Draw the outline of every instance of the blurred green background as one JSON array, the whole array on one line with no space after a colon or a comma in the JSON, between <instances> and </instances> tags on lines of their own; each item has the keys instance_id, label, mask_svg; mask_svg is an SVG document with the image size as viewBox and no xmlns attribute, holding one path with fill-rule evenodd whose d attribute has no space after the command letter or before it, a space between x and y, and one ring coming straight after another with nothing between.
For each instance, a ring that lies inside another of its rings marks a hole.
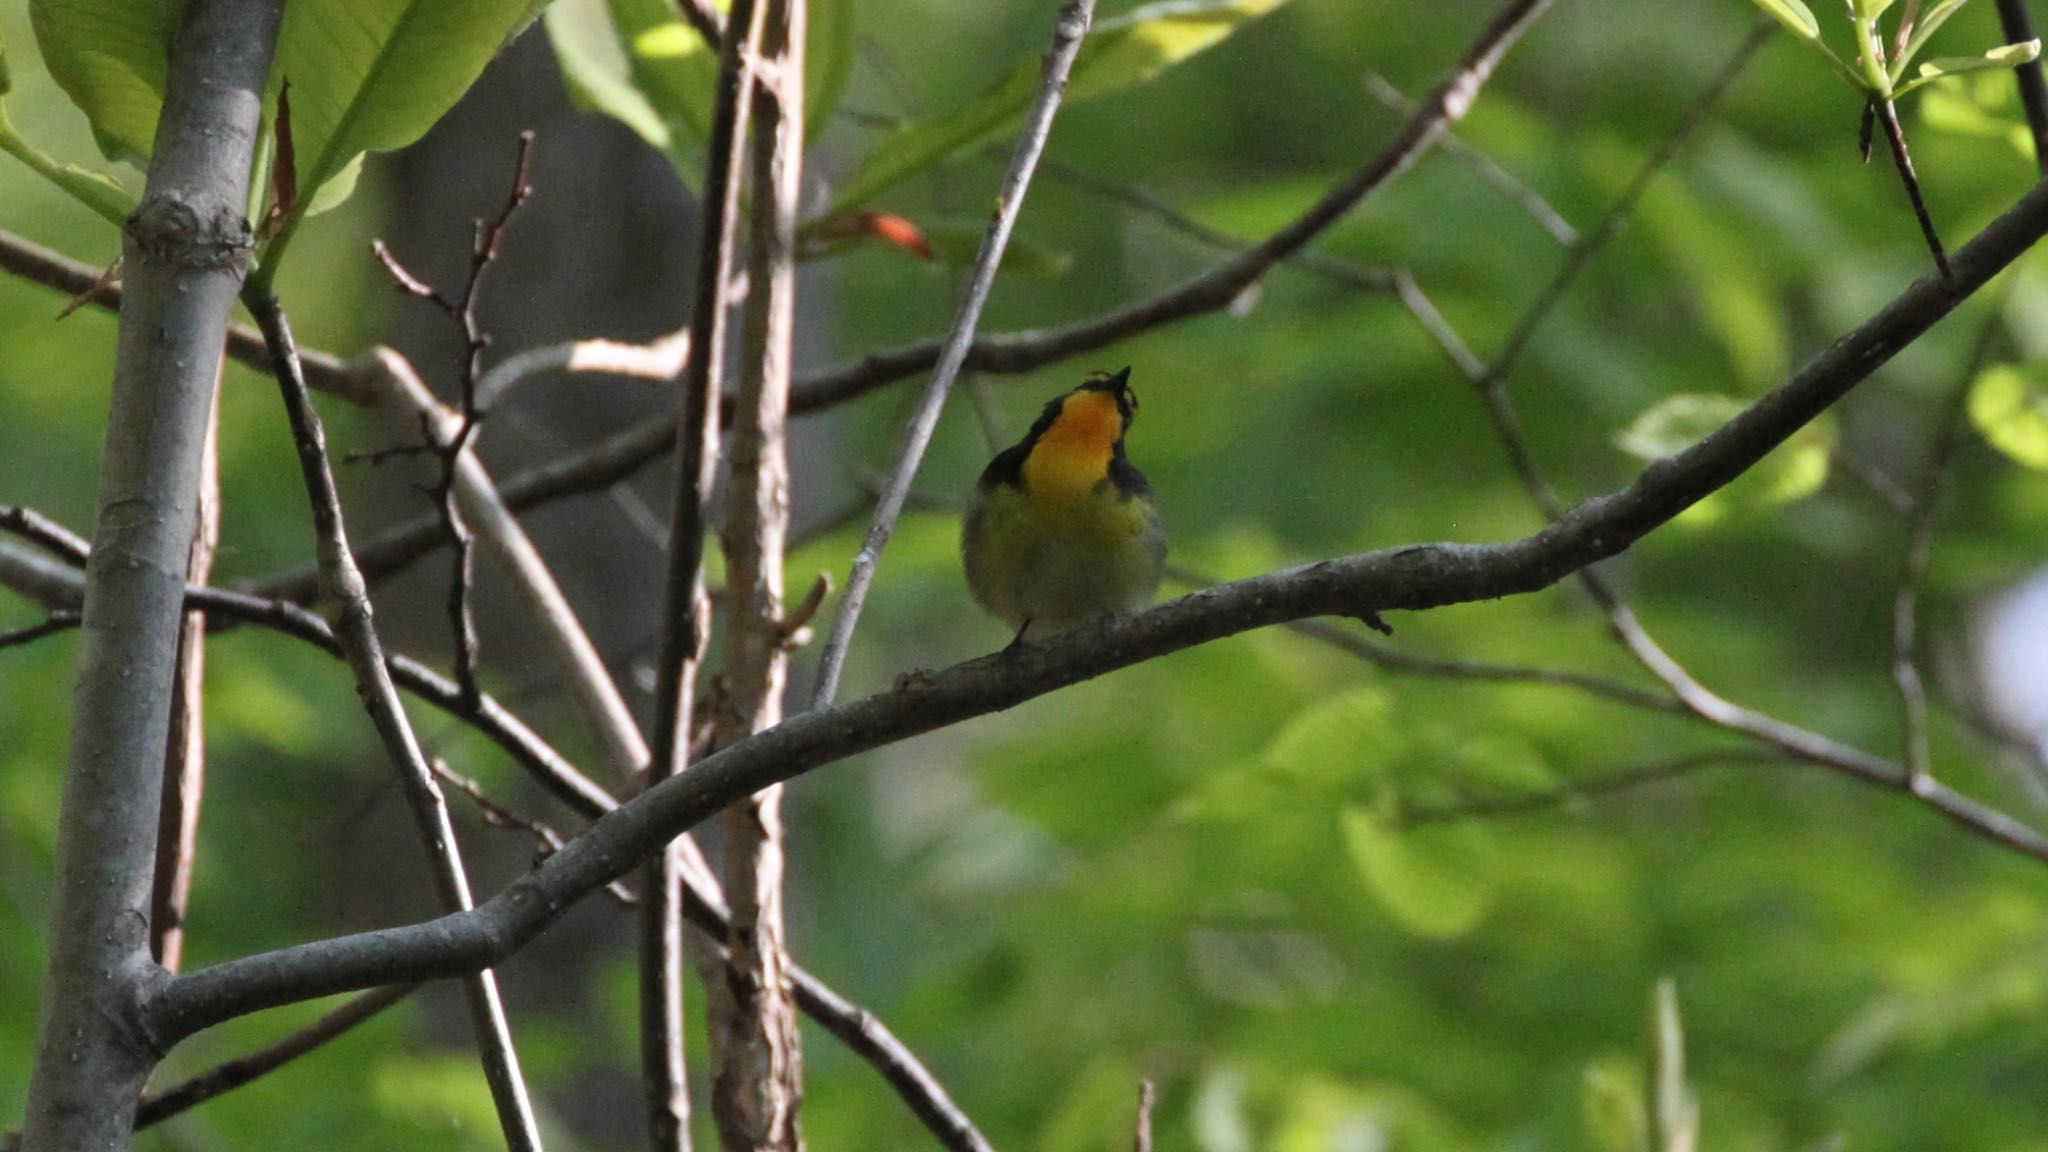
<instances>
[{"instance_id":1,"label":"blurred green background","mask_svg":"<svg viewBox=\"0 0 2048 1152\"><path fill-rule=\"evenodd\" d=\"M1595 1120L1643 1085L1653 986L1674 979L1706 1150L2048 1150L2048 867L1976 841L1909 802L1804 766L1738 765L1540 813L1400 832L1385 819L1404 805L1495 797L1740 741L1704 725L1551 688L1394 676L1298 635L1275 630L1189 651L803 778L791 788L791 940L801 962L892 1024L1001 1149L1127 1148L1140 1077L1159 1081L1159 1146L1205 1152L1632 1148ZM1507 540L1538 525L1467 383L1395 300L1282 266L1247 304L1039 372L956 394L918 483L939 504L960 502L990 451L1088 368L1130 366L1145 407L1129 446L1163 500L1178 563L1219 578L1413 540ZM1537 335L1511 381L1537 457L1569 500L1616 488L1641 467L1616 436L1674 394L1754 398L1929 268L1894 172L1856 157L1856 96L1783 35L1774 37ZM1996 321L1990 362L2027 366L2048 326L2048 266L2036 255L1895 360L1800 444L1811 485L1745 485L1609 566L1652 632L1706 684L1740 702L1890 757L1901 745L1890 628L1906 523L1855 468L1912 489L1983 324ZM346 354L394 342L447 394L455 359L444 320L388 290L365 247L377 235L428 276L457 276L468 220L501 202L517 130L539 129L538 191L487 291L496 355L566 336L651 337L685 318L695 207L669 163L614 122L574 111L537 25L421 145L371 162L357 197L307 225L281 283L305 344ZM1147 84L1071 107L1057 121L1050 157L1248 238L1281 225L1398 129L1367 76L1422 94L1492 14L1492 3L1294 0ZM235 633L209 647L209 781L190 940L190 965L432 911L402 803L339 665L275 636ZM1561 0L1509 57L1459 133L1589 231L1759 20L1742 0ZM456 998L436 989L279 1073L137 1138L142 1149L499 1147ZM1932 747L1943 778L2031 822L2048 820L2038 766L1977 732L1970 637L1977 607L2048 559L2048 480L1964 429L1922 611L1938 697ZM503 970L517 1038L556 1148L638 1148L631 918L594 899ZM1491 356L1567 256L1559 241L1464 158L1439 150L1371 199L1317 246L1359 266L1407 268L1481 356ZM69 637L0 652L0 1128L20 1116L30 1066L75 645ZM955 109L1043 46L1054 4L857 0L855 62L839 115L817 129L806 206L821 209L891 121ZM0 496L89 528L114 323L41 287L0 278ZM1174 284L1220 258L1141 211L1047 171L1025 208L1018 241L1049 259L999 281L984 329L1055 325ZM667 471L528 517L620 674L642 684L661 569L646 510L665 508ZM1007 639L965 596L951 514L913 514L887 553L842 697L990 650ZM1955 247L2035 179L2003 74L1910 98L1902 110L1936 221ZM875 245L804 268L800 365L816 369L944 328L960 271ZM223 386L224 582L310 562L310 530L274 390L237 367ZM1591 671L1647 685L1584 595L1570 590L1391 619L1403 651ZM535 382L489 427L484 453L501 475L659 408L647 385L580 378ZM866 501L914 390L902 385L799 429L798 520L814 526ZM807 1031L804 1127L815 1149L917 1149L933 1143L876 1076L820 1032ZM487 681L568 751L588 753L583 736L487 573L482 590ZM96 163L88 131L38 64L23 0L0 0L17 126L63 158ZM0 163L0 227L101 265L117 250L112 229L11 162ZM977 152L890 189L873 206L921 220L978 219L1001 168ZM490 748L418 710L431 749L558 826L574 826ZM396 646L442 660L436 564L378 590ZM345 471L355 535L423 510L404 464ZM175 1051L158 1084L247 1049L318 1013L309 1005L217 1028ZM528 845L459 811L482 890L527 866ZM819 533L790 559L791 585L848 568L858 529ZM1990 0L1978 0L1940 34L1944 55L2000 42ZM389 432L324 400L341 447L379 448ZM36 619L32 605L0 593L0 629Z\"/></svg>"}]
</instances>

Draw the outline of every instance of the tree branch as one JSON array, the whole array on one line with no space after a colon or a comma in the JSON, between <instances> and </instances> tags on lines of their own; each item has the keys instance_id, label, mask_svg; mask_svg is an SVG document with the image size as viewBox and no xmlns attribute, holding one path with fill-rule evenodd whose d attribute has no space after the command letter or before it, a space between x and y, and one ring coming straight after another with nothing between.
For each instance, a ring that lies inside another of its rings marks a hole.
<instances>
[{"instance_id":1,"label":"tree branch","mask_svg":"<svg viewBox=\"0 0 2048 1152\"><path fill-rule=\"evenodd\" d=\"M782 616L789 491L786 431L795 326L797 218L802 190L807 9L806 0L765 0L758 37L759 77L751 94L752 141L747 155L752 204L748 217L744 347L733 413L727 509L723 530L726 653L714 729L716 743L729 745L781 722L788 647ZM706 980L714 1071L711 1105L723 1147L733 1152L800 1152L803 1066L797 1011L789 978L783 891L786 862L781 787L777 784L731 806L722 817L725 886L730 909L723 980Z\"/></svg>"},{"instance_id":2,"label":"tree branch","mask_svg":"<svg viewBox=\"0 0 2048 1152\"><path fill-rule=\"evenodd\" d=\"M996 209L983 238L969 282L931 378L902 434L895 467L885 484L821 654L811 708L827 708L835 697L848 649L883 552L891 536L952 387L973 344L976 329L1037 164L1047 142L1073 64L1093 17L1094 0L1065 0L1055 25L1052 45L1045 56L1038 88L996 198Z\"/></svg>"},{"instance_id":3,"label":"tree branch","mask_svg":"<svg viewBox=\"0 0 2048 1152\"><path fill-rule=\"evenodd\" d=\"M794 964L789 971L798 1006L873 1067L894 1087L904 1102L944 1147L956 1152L988 1152L989 1145L939 1081L880 1019ZM471 709L454 682L402 654L388 658L397 685L484 734L562 803L592 821L617 808L619 803L487 693ZM206 612L211 630L245 623L288 634L339 658L342 652L328 623L302 606L223 589L187 586L187 606ZM75 628L83 587L83 573L30 554L28 558L52 571L14 566L23 557L17 547L0 541L0 584L25 593L51 612L51 621L33 628L39 636ZM683 909L711 949L721 949L729 924L724 898L702 858L686 852L683 879L689 893Z\"/></svg>"},{"instance_id":4,"label":"tree branch","mask_svg":"<svg viewBox=\"0 0 2048 1152\"><path fill-rule=\"evenodd\" d=\"M473 901L448 812L399 698L377 634L366 585L348 547L342 509L326 451L324 431L302 374L287 316L275 296L250 296L246 303L259 322L269 344L312 512L322 577L322 594L338 614L334 634L357 681L358 692L400 781L417 826L441 902L451 913L469 909ZM539 1152L540 1138L495 979L488 970L465 974L464 988L482 1064L508 1146L515 1152ZM458 688L465 702L474 703L481 695L470 686Z\"/></svg>"},{"instance_id":5,"label":"tree branch","mask_svg":"<svg viewBox=\"0 0 2048 1152\"><path fill-rule=\"evenodd\" d=\"M1954 254L1955 282L1926 277L1820 354L1787 382L1684 451L1651 464L1628 488L1586 501L1535 535L1499 545L1428 544L1347 556L1205 590L1082 636L967 662L941 672L908 675L891 691L798 717L711 756L604 817L550 859L480 908L418 924L316 942L229 962L175 978L157 990L142 1007L146 1034L161 1047L225 1019L286 1003L394 981L468 973L512 954L575 899L629 869L677 833L744 795L851 755L1005 708L1116 669L1240 632L1312 616L1435 607L1533 592L1620 552L1753 466L1955 308L1956 304L2048 233L2048 185L2044 183ZM1927 798L1936 811L1976 836L2048 861L2048 838L1945 789ZM1842 767L1846 776L1896 790L1906 781L1892 766L1858 761Z\"/></svg>"},{"instance_id":6,"label":"tree branch","mask_svg":"<svg viewBox=\"0 0 2048 1152\"><path fill-rule=\"evenodd\" d=\"M716 476L722 379L731 338L730 288L735 264L745 171L744 158L763 28L756 0L734 0L725 25L707 155L689 343L693 352L684 367L675 442L679 465L672 495L647 778L650 789L676 777L690 762L696 682L711 629L703 566L708 506ZM677 830L644 864L639 932L640 1045L644 1100L654 1152L687 1152L690 1140L683 1020L681 856Z\"/></svg>"},{"instance_id":7,"label":"tree branch","mask_svg":"<svg viewBox=\"0 0 2048 1152\"><path fill-rule=\"evenodd\" d=\"M148 949L154 845L187 565L194 533L202 448L229 312L246 269L252 234L245 213L249 174L282 6L280 0L195 0L184 12L170 48L162 106L142 200L124 227L123 260L127 273L100 486L96 534L103 546L88 568L85 618L58 841L57 882L38 1040L23 1132L25 1152L111 1152L126 1146L135 1102L158 1056L137 1034L136 1011L146 985L158 976Z\"/></svg>"}]
</instances>

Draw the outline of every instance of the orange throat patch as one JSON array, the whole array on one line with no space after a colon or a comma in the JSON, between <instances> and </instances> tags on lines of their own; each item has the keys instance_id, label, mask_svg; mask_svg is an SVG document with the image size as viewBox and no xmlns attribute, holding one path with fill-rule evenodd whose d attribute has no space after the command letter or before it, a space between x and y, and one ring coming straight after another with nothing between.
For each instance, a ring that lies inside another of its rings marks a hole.
<instances>
[{"instance_id":1,"label":"orange throat patch","mask_svg":"<svg viewBox=\"0 0 2048 1152\"><path fill-rule=\"evenodd\" d=\"M1025 491L1034 499L1058 502L1081 498L1107 477L1114 446L1123 429L1123 420L1114 395L1098 392L1077 392L1067 397L1059 416L1034 445L1022 468Z\"/></svg>"}]
</instances>

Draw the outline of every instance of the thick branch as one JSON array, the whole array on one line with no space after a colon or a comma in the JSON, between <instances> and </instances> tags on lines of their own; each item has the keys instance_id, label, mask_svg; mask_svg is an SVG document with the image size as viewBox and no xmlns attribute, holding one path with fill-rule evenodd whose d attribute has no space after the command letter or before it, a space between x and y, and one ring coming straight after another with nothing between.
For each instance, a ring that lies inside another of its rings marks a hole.
<instances>
[{"instance_id":1,"label":"thick branch","mask_svg":"<svg viewBox=\"0 0 2048 1152\"><path fill-rule=\"evenodd\" d=\"M713 756L611 813L550 860L474 911L398 928L321 941L218 965L170 981L144 1007L150 1037L161 1046L228 1018L269 1007L373 985L473 971L513 953L575 899L629 869L674 835L742 796L836 760L1024 702L1071 684L1211 640L1308 616L1434 607L1533 592L1620 552L1750 468L1954 309L1958 302L2048 234L2048 185L2041 185L1954 255L1955 282L1923 279L1730 422L1682 452L1652 464L1624 490L1587 501L1533 536L1498 545L1427 544L1344 557L1204 590L1088 635L961 664L941 672L908 676L892 691L795 718ZM2048 860L2048 838L1961 797L1942 792L1933 801L1944 818L2010 849ZM1903 774L1863 764L1843 768L1848 775L1889 789L1903 786Z\"/></svg>"},{"instance_id":2,"label":"thick branch","mask_svg":"<svg viewBox=\"0 0 2048 1152\"><path fill-rule=\"evenodd\" d=\"M722 545L726 560L726 658L714 729L718 744L731 744L781 722L787 658L782 612L784 550L789 518L789 474L785 437L793 347L796 288L796 223L802 187L806 0L765 0L759 46L762 75L752 94L753 133L748 158L752 205L748 217L745 340L733 414L729 490ZM712 1113L727 1152L798 1152L801 1148L802 1055L787 955L783 894L785 863L782 789L778 784L732 806L723 817L724 873L731 914L724 979L706 982L714 1069Z\"/></svg>"},{"instance_id":3,"label":"thick branch","mask_svg":"<svg viewBox=\"0 0 2048 1152\"><path fill-rule=\"evenodd\" d=\"M228 316L247 265L251 234L243 207L282 4L279 0L197 0L188 7L171 47L162 107L143 199L124 229L123 261L127 271L95 533L103 545L89 565L72 737L59 830L56 891L37 1051L24 1124L25 1152L111 1152L126 1146L135 1101L157 1056L135 1031L135 1008L155 970L147 947L154 844L187 564L196 521L202 447Z\"/></svg>"}]
</instances>

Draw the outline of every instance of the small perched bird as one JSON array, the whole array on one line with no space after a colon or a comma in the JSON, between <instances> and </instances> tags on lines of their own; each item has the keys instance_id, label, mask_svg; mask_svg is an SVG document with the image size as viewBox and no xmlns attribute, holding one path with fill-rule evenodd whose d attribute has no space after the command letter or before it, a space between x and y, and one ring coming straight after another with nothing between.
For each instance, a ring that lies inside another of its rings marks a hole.
<instances>
[{"instance_id":1,"label":"small perched bird","mask_svg":"<svg viewBox=\"0 0 2048 1152\"><path fill-rule=\"evenodd\" d=\"M983 609L1017 629L1015 644L1135 611L1149 604L1163 576L1166 539L1147 481L1125 454L1125 437L1139 407L1126 368L1116 373L1092 372L1079 387L1049 402L1022 441L998 454L982 473L963 530L962 551L969 589Z\"/></svg>"}]
</instances>

